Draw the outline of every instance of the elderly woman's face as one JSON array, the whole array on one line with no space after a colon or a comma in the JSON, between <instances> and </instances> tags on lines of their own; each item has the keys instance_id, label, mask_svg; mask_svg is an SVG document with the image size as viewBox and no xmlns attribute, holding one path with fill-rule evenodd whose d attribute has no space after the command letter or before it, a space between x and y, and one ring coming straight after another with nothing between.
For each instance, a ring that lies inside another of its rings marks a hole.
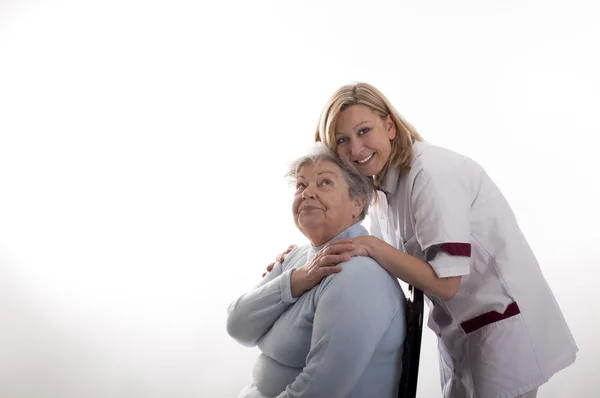
<instances>
[{"instance_id":1,"label":"elderly woman's face","mask_svg":"<svg viewBox=\"0 0 600 398\"><path fill-rule=\"evenodd\" d=\"M296 190L293 205L294 220L297 226L314 244L319 245L332 238L357 221L363 207L363 201L350 198L348 185L340 168L332 162L324 161L314 164L304 165L298 172L296 180Z\"/></svg>"}]
</instances>

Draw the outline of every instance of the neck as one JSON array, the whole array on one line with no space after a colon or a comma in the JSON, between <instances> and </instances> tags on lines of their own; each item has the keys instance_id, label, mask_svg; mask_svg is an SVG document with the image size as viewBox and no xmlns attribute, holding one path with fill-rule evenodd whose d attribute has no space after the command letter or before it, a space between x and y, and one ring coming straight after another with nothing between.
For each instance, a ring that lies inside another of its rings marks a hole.
<instances>
[{"instance_id":1,"label":"neck","mask_svg":"<svg viewBox=\"0 0 600 398\"><path fill-rule=\"evenodd\" d=\"M354 221L337 230L333 231L326 230L322 228L318 228L313 230L305 230L304 233L314 247L322 246L334 238L341 233L354 224Z\"/></svg>"}]
</instances>

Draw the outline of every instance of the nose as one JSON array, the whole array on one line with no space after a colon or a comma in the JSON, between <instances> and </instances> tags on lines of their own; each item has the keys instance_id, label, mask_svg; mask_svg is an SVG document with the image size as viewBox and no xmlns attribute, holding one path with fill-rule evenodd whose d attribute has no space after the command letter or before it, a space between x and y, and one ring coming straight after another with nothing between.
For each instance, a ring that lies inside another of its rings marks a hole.
<instances>
[{"instance_id":1,"label":"nose","mask_svg":"<svg viewBox=\"0 0 600 398\"><path fill-rule=\"evenodd\" d=\"M315 188L313 184L308 184L308 185L302 192L302 199L315 199L316 197Z\"/></svg>"},{"instance_id":2,"label":"nose","mask_svg":"<svg viewBox=\"0 0 600 398\"><path fill-rule=\"evenodd\" d=\"M354 157L361 155L363 146L360 140L361 139L354 139L350 141L350 144L351 156Z\"/></svg>"}]
</instances>

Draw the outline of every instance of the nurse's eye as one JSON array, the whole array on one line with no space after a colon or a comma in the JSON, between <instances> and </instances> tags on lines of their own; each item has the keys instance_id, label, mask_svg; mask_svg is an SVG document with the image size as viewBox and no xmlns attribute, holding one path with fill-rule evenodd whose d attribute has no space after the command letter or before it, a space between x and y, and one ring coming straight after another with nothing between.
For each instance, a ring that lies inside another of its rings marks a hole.
<instances>
[{"instance_id":1,"label":"nurse's eye","mask_svg":"<svg viewBox=\"0 0 600 398\"><path fill-rule=\"evenodd\" d=\"M336 142L338 145L343 143L347 142L347 138L345 137L340 137L336 139Z\"/></svg>"},{"instance_id":2,"label":"nurse's eye","mask_svg":"<svg viewBox=\"0 0 600 398\"><path fill-rule=\"evenodd\" d=\"M371 128L370 127L366 127L364 128L359 131L359 135L362 135L367 133L371 131Z\"/></svg>"}]
</instances>

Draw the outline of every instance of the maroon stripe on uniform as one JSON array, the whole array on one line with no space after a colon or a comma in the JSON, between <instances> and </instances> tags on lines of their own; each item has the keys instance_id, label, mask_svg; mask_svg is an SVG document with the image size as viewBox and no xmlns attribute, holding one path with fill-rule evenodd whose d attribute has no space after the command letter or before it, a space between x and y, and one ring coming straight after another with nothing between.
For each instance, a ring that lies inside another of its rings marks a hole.
<instances>
[{"instance_id":1,"label":"maroon stripe on uniform","mask_svg":"<svg viewBox=\"0 0 600 398\"><path fill-rule=\"evenodd\" d=\"M485 326L499 321L505 319L518 315L521 312L516 302L514 302L508 305L504 313L501 314L495 311L492 311L485 313L467 321L461 323L461 326L467 335Z\"/></svg>"},{"instance_id":2,"label":"maroon stripe on uniform","mask_svg":"<svg viewBox=\"0 0 600 398\"><path fill-rule=\"evenodd\" d=\"M471 257L471 244L467 243L445 243L440 245L440 249L449 254L455 256L460 256Z\"/></svg>"}]
</instances>

